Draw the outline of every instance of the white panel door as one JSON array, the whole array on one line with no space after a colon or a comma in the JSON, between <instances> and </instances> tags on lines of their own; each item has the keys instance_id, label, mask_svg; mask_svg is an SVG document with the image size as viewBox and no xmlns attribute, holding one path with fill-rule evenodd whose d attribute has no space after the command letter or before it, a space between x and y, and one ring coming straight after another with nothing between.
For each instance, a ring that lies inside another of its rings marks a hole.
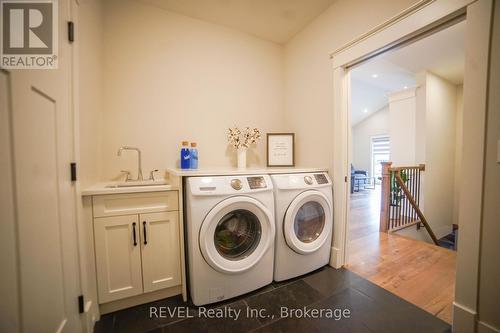
<instances>
[{"instance_id":1,"label":"white panel door","mask_svg":"<svg viewBox=\"0 0 500 333\"><path fill-rule=\"evenodd\" d=\"M138 215L128 215L124 216L94 218L94 230L99 303L104 303L140 294L143 292L142 283L141 261L140 230Z\"/></svg>"},{"instance_id":2,"label":"white panel door","mask_svg":"<svg viewBox=\"0 0 500 333\"><path fill-rule=\"evenodd\" d=\"M77 298L80 293L80 286L78 266L78 243L76 235L75 190L70 178L70 164L74 157L73 115L71 101L72 92L71 59L71 47L67 40L67 22L70 18L69 1L59 1L58 23L59 39L59 68L55 70L7 70L10 89L10 129L12 141L10 156L1 156L8 160L12 159L13 172L12 181L15 213L14 222L16 229L15 248L17 271L17 309L21 330L25 332L80 332L81 328L79 319Z\"/></svg>"},{"instance_id":3,"label":"white panel door","mask_svg":"<svg viewBox=\"0 0 500 333\"><path fill-rule=\"evenodd\" d=\"M18 292L18 282L16 250L16 231L15 208L13 181L13 169L11 147L12 144L10 124L11 116L10 101L11 91L10 83L11 77L8 72L0 69L0 157L0 185L0 211L2 215L2 222L0 222L0 261L2 268L2 283L0 283L0 326L0 332L16 332L20 331L20 321Z\"/></svg>"},{"instance_id":4,"label":"white panel door","mask_svg":"<svg viewBox=\"0 0 500 333\"><path fill-rule=\"evenodd\" d=\"M144 292L149 292L182 284L181 283L180 248L179 235L179 226L178 211L167 212L144 214L140 214L141 230L142 263Z\"/></svg>"}]
</instances>

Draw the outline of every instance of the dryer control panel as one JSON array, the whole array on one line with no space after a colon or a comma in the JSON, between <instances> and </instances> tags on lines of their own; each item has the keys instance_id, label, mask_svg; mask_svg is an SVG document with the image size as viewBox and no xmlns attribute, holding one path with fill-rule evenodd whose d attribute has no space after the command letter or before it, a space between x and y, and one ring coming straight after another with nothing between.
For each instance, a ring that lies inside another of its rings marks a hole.
<instances>
[{"instance_id":1,"label":"dryer control panel","mask_svg":"<svg viewBox=\"0 0 500 333\"><path fill-rule=\"evenodd\" d=\"M259 189L266 188L267 186L265 179L261 176L256 176L254 177L247 177L247 179L250 189Z\"/></svg>"}]
</instances>

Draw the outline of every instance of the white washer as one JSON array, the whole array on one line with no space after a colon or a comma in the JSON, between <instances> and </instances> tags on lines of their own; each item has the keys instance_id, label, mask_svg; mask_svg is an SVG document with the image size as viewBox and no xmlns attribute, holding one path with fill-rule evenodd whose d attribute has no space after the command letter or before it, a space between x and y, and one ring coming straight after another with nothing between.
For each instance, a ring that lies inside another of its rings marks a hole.
<instances>
[{"instance_id":1,"label":"white washer","mask_svg":"<svg viewBox=\"0 0 500 333\"><path fill-rule=\"evenodd\" d=\"M274 280L281 281L305 274L323 266L329 262L333 221L332 190L332 185L327 173L299 173L295 174L271 175L275 192L276 216L276 227Z\"/></svg>"},{"instance_id":2,"label":"white washer","mask_svg":"<svg viewBox=\"0 0 500 333\"><path fill-rule=\"evenodd\" d=\"M189 177L186 182L187 240L190 292L193 303L198 306L228 299L255 290L272 282L273 278L274 246L275 232L273 188L271 178L267 175L248 176Z\"/></svg>"}]
</instances>

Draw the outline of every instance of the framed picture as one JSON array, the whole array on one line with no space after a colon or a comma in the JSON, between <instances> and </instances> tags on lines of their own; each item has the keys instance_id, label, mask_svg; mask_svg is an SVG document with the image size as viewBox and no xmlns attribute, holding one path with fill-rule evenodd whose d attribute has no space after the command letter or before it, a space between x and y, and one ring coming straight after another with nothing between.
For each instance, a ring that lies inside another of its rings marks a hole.
<instances>
[{"instance_id":1,"label":"framed picture","mask_svg":"<svg viewBox=\"0 0 500 333\"><path fill-rule=\"evenodd\" d=\"M267 133L267 167L291 167L295 166L294 145L294 133Z\"/></svg>"}]
</instances>

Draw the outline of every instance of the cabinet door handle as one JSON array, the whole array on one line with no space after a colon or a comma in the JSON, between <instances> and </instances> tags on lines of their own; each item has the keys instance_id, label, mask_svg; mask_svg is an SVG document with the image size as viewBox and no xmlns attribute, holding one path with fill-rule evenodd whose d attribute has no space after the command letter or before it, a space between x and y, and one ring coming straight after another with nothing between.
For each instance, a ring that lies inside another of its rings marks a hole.
<instances>
[{"instance_id":1,"label":"cabinet door handle","mask_svg":"<svg viewBox=\"0 0 500 333\"><path fill-rule=\"evenodd\" d=\"M144 241L144 245L148 244L147 243L147 239L146 226L146 221L143 221L143 229Z\"/></svg>"},{"instance_id":2,"label":"cabinet door handle","mask_svg":"<svg viewBox=\"0 0 500 333\"><path fill-rule=\"evenodd\" d=\"M136 224L137 223L133 222L133 245L136 246L137 246L136 231Z\"/></svg>"}]
</instances>

